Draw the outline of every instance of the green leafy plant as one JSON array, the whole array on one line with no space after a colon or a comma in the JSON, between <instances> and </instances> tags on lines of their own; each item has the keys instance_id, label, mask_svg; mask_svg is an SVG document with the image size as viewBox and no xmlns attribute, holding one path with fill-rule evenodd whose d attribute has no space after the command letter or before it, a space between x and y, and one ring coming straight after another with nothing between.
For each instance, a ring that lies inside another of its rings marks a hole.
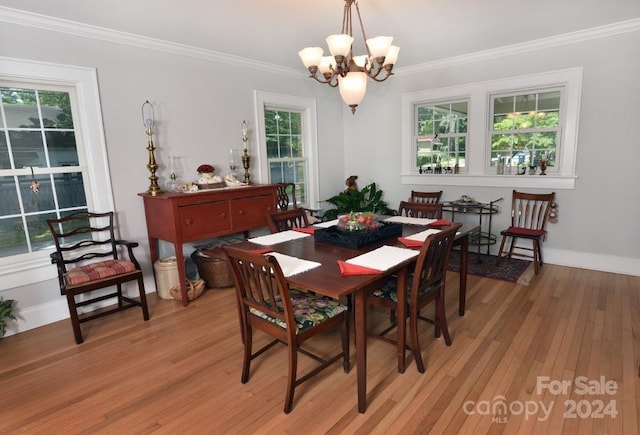
<instances>
[{"instance_id":1,"label":"green leafy plant","mask_svg":"<svg viewBox=\"0 0 640 435\"><path fill-rule=\"evenodd\" d=\"M357 211L371 212L381 214L394 214L393 210L389 209L387 203L382 199L383 191L378 189L375 183L371 183L358 191L352 190L348 190L330 198L325 201L335 206L335 208L326 211L324 217L328 220L336 219L339 215Z\"/></svg>"},{"instance_id":2,"label":"green leafy plant","mask_svg":"<svg viewBox=\"0 0 640 435\"><path fill-rule=\"evenodd\" d=\"M13 306L14 300L10 299L5 300L0 297L0 336L5 335L6 331L6 319L17 320L13 312Z\"/></svg>"}]
</instances>

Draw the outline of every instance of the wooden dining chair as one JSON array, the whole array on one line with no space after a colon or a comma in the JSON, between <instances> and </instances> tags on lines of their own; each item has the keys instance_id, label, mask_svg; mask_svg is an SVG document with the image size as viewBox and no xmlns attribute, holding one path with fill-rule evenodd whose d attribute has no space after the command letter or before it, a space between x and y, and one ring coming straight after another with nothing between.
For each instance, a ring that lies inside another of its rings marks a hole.
<instances>
[{"instance_id":1,"label":"wooden dining chair","mask_svg":"<svg viewBox=\"0 0 640 435\"><path fill-rule=\"evenodd\" d=\"M283 412L289 413L292 408L294 393L296 387L333 363L342 359L345 373L350 371L349 348L349 319L346 306L335 300L290 288L275 256L258 254L224 245L223 249L229 259L235 279L244 349L243 365L241 380L243 384L249 381L250 373L250 365L252 360L277 343L286 344L288 351L288 363L287 388ZM339 326L341 331L341 352L328 357L321 356L300 347L304 342L330 328ZM298 353L306 355L320 363L301 377L297 375ZM252 348L253 329L261 330L275 339L254 352Z\"/></svg>"},{"instance_id":2,"label":"wooden dining chair","mask_svg":"<svg viewBox=\"0 0 640 435\"><path fill-rule=\"evenodd\" d=\"M297 208L296 187L294 183L286 183L276 183L276 199L279 211L284 211Z\"/></svg>"},{"instance_id":3,"label":"wooden dining chair","mask_svg":"<svg viewBox=\"0 0 640 435\"><path fill-rule=\"evenodd\" d=\"M420 250L413 274L409 277L407 285L407 313L409 320L410 347L414 357L419 372L424 373L425 369L419 345L418 319L434 324L435 328L435 338L443 334L446 345L450 346L452 342L448 329L445 310L445 289L446 275L449 256L457 232L461 225L457 223L427 237ZM398 307L397 290L397 279L391 278L386 284L374 291L367 299L367 304L384 307L396 313ZM391 339L385 335L397 326L395 319L387 328L376 334L368 334L398 346L397 339ZM422 316L420 311L435 300L435 315L433 319ZM405 323L407 319L399 319Z\"/></svg>"},{"instance_id":4,"label":"wooden dining chair","mask_svg":"<svg viewBox=\"0 0 640 435\"><path fill-rule=\"evenodd\" d=\"M292 229L293 228L301 228L309 226L308 216L304 208L295 208L294 209L267 214L267 222L270 229L271 233L275 233Z\"/></svg>"},{"instance_id":5,"label":"wooden dining chair","mask_svg":"<svg viewBox=\"0 0 640 435\"><path fill-rule=\"evenodd\" d=\"M555 196L555 192L538 194L521 192L513 190L512 196L511 219L511 225L505 230L501 231L502 239L496 262L498 266L502 258L506 241L510 238L510 245L506 257L519 256L533 259L535 272L537 275L543 263L541 243L546 237L546 226ZM532 242L531 247L516 244L519 239L526 239Z\"/></svg>"},{"instance_id":6,"label":"wooden dining chair","mask_svg":"<svg viewBox=\"0 0 640 435\"><path fill-rule=\"evenodd\" d=\"M401 201L398 210L398 215L403 216L419 218L440 219L442 218L442 203L430 203Z\"/></svg>"},{"instance_id":7,"label":"wooden dining chair","mask_svg":"<svg viewBox=\"0 0 640 435\"><path fill-rule=\"evenodd\" d=\"M412 189L411 194L409 201L413 202L432 203L439 203L443 192L442 190L440 191L429 192L413 191Z\"/></svg>"},{"instance_id":8,"label":"wooden dining chair","mask_svg":"<svg viewBox=\"0 0 640 435\"><path fill-rule=\"evenodd\" d=\"M96 213L81 211L56 220L51 218L47 222L57 250L51 254L51 262L57 266L58 277L61 294L66 296L71 321L76 343L80 344L84 341L80 324L121 310L140 306L145 321L149 319L147 303L142 270L133 253L133 248L138 246L138 242L131 242L116 239L114 227L114 212ZM85 307L91 304L113 298L117 298L117 305L113 308L86 313L81 317L78 313L78 307ZM125 296L121 285L131 281L137 281L139 301ZM110 293L97 296L87 296L80 301L76 301L76 296L116 285L116 290ZM127 251L128 260L121 259L120 249Z\"/></svg>"}]
</instances>

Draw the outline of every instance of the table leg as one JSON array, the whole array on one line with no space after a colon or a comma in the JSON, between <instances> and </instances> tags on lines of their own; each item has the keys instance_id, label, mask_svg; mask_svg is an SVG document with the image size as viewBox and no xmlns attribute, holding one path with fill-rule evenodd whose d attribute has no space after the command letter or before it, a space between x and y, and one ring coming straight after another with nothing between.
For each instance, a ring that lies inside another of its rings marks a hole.
<instances>
[{"instance_id":1,"label":"table leg","mask_svg":"<svg viewBox=\"0 0 640 435\"><path fill-rule=\"evenodd\" d=\"M367 370L366 363L366 346L367 342L366 325L366 289L360 289L355 293L354 298L355 321L356 347L357 377L358 403L358 411L363 414L366 410L366 374Z\"/></svg>"},{"instance_id":2,"label":"table leg","mask_svg":"<svg viewBox=\"0 0 640 435\"><path fill-rule=\"evenodd\" d=\"M460 266L459 289L459 315L463 316L465 313L466 293L467 277L468 262L469 246L469 235L462 238L460 245Z\"/></svg>"},{"instance_id":3,"label":"table leg","mask_svg":"<svg viewBox=\"0 0 640 435\"><path fill-rule=\"evenodd\" d=\"M407 267L403 267L397 274L397 331L398 335L397 344L398 366L398 373L405 373L406 360L405 356L406 342L406 321L407 299Z\"/></svg>"}]
</instances>

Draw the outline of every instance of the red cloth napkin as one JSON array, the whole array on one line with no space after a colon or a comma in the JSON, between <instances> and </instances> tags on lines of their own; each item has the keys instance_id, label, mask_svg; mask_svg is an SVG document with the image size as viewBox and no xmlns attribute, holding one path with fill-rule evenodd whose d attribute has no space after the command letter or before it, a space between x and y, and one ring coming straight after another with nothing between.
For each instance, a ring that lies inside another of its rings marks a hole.
<instances>
[{"instance_id":1,"label":"red cloth napkin","mask_svg":"<svg viewBox=\"0 0 640 435\"><path fill-rule=\"evenodd\" d=\"M409 248L417 247L421 247L424 243L424 241L415 240L409 239L402 237L398 237L398 241L405 246Z\"/></svg>"},{"instance_id":2,"label":"red cloth napkin","mask_svg":"<svg viewBox=\"0 0 640 435\"><path fill-rule=\"evenodd\" d=\"M262 255L273 251L273 249L269 248L264 248L260 249L253 249L249 251L250 253L255 254L262 254Z\"/></svg>"},{"instance_id":3,"label":"red cloth napkin","mask_svg":"<svg viewBox=\"0 0 640 435\"><path fill-rule=\"evenodd\" d=\"M341 260L337 260L342 276L347 276L370 275L380 274L383 272L381 270L366 267L348 263Z\"/></svg>"},{"instance_id":4,"label":"red cloth napkin","mask_svg":"<svg viewBox=\"0 0 640 435\"><path fill-rule=\"evenodd\" d=\"M293 227L292 230L303 233L305 233L313 235L315 232L315 228L313 227Z\"/></svg>"},{"instance_id":5,"label":"red cloth napkin","mask_svg":"<svg viewBox=\"0 0 640 435\"><path fill-rule=\"evenodd\" d=\"M445 219L440 219L428 225L428 227L443 227L452 225L453 224L449 221Z\"/></svg>"}]
</instances>

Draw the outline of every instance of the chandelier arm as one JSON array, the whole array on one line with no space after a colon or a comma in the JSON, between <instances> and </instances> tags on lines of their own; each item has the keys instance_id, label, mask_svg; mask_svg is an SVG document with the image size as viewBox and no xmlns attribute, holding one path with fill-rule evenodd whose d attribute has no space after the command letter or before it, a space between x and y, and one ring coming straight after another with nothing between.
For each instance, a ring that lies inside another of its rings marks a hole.
<instances>
[{"instance_id":1,"label":"chandelier arm","mask_svg":"<svg viewBox=\"0 0 640 435\"><path fill-rule=\"evenodd\" d=\"M358 3L354 1L355 6L362 35L365 48L368 57L370 57L371 56L369 48L366 42L367 40L365 32L365 29L362 21Z\"/></svg>"},{"instance_id":2,"label":"chandelier arm","mask_svg":"<svg viewBox=\"0 0 640 435\"><path fill-rule=\"evenodd\" d=\"M324 80L320 78L315 74L313 74L308 77L315 79L318 82L323 84L327 84L332 87L337 87L338 83L337 78L337 74L333 74L329 76L330 77L325 76Z\"/></svg>"}]
</instances>

